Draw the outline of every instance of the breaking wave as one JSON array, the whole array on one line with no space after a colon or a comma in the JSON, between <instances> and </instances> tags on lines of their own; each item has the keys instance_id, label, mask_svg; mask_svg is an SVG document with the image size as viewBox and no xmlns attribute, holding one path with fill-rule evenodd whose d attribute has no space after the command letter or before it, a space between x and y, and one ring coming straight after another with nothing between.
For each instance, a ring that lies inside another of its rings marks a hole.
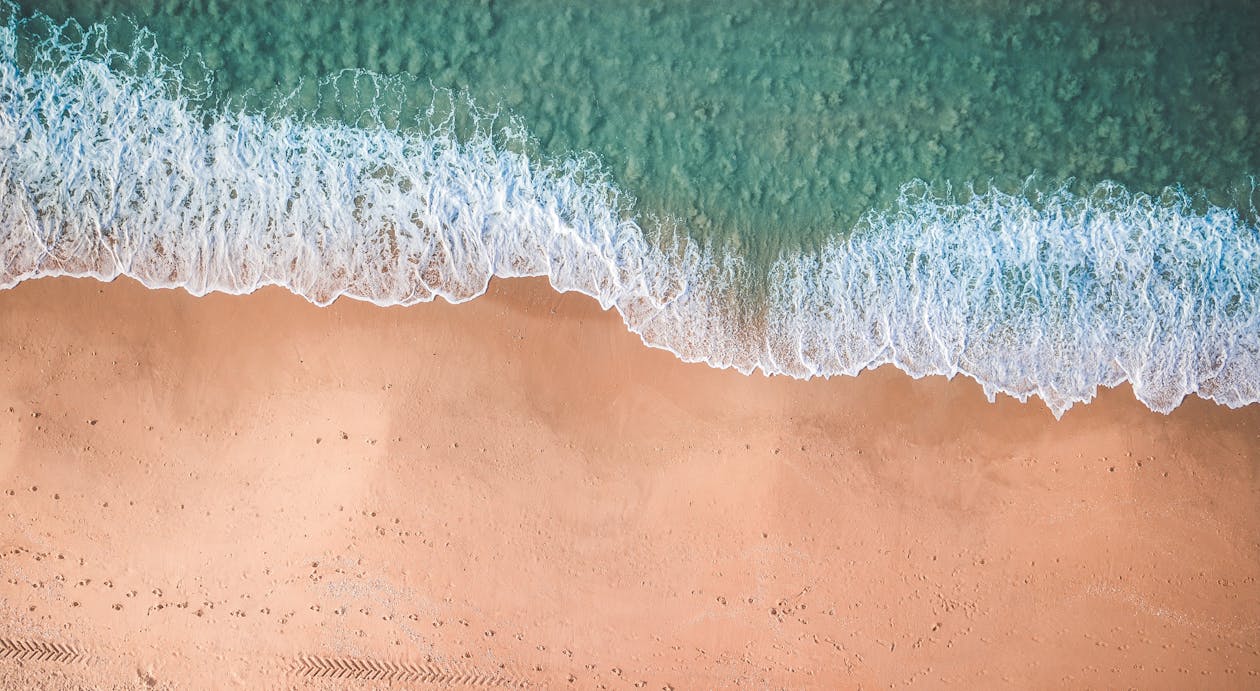
<instances>
[{"instance_id":1,"label":"breaking wave","mask_svg":"<svg viewBox=\"0 0 1260 691\"><path fill-rule=\"evenodd\" d=\"M151 287L241 293L276 284L323 306L342 296L389 305L481 296L492 277L546 276L557 290L582 292L620 313L630 331L687 361L796 377L849 375L890 362L913 376L964 374L980 382L988 395L1039 396L1057 416L1103 387L1129 382L1138 398L1155 411L1170 412L1190 393L1236 407L1260 400L1260 231L1234 210L1199 204L1175 189L1154 198L1107 184L1088 194L984 191L959 200L918 183L906 185L891 210L870 213L852 233L838 234L820 250L782 256L769 267L752 267L738 252L703 246L665 223L636 221L627 198L586 159L540 162L521 152L510 129L458 137L449 121L422 132L196 107L176 68L157 59L152 47L108 51L99 30L44 22L33 32L11 7L0 40L0 288L42 276L132 277Z\"/></svg>"}]
</instances>

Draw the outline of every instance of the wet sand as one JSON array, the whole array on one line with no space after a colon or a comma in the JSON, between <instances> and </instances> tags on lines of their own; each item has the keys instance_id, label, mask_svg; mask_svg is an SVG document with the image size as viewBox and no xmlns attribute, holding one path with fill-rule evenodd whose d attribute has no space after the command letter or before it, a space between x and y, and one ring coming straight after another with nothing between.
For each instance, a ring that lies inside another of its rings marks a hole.
<instances>
[{"instance_id":1,"label":"wet sand","mask_svg":"<svg viewBox=\"0 0 1260 691\"><path fill-rule=\"evenodd\" d=\"M146 289L130 281L42 279L0 294L0 681L7 688L406 688L448 684L528 683L542 688L1207 687L1260 686L1260 407L1232 410L1193 398L1168 417L1150 412L1120 388L1055 420L1041 403L989 402L971 381L913 380L891 369L809 383L716 371L645 347L612 316L581 295L557 295L543 281L505 281L471 304L385 308L344 300L321 310L275 287L244 297Z\"/></svg>"}]
</instances>

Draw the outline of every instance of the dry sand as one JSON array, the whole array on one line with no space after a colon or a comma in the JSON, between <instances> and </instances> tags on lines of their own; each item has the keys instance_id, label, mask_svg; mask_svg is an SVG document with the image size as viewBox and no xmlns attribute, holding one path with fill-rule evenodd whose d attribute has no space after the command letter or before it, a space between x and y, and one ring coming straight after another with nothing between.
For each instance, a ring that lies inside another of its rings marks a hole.
<instances>
[{"instance_id":1,"label":"dry sand","mask_svg":"<svg viewBox=\"0 0 1260 691\"><path fill-rule=\"evenodd\" d=\"M538 280L501 283L474 303L385 309L345 300L323 310L274 287L246 297L148 290L131 283L46 278L0 293L0 599L0 680L9 687L72 688L406 688L434 683L526 682L547 688L1165 687L1260 687L1260 407L1231 411L1195 398L1169 416L1151 413L1120 389L1055 421L1041 404L987 403L971 381L912 380L891 369L828 381L801 382L717 371L648 349L584 296L556 294Z\"/></svg>"}]
</instances>

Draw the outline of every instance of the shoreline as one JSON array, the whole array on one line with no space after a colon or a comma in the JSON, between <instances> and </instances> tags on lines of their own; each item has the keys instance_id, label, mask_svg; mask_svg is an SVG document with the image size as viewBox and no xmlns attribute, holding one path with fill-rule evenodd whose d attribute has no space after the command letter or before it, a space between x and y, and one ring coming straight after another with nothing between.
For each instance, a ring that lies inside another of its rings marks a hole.
<instances>
[{"instance_id":1,"label":"shoreline","mask_svg":"<svg viewBox=\"0 0 1260 691\"><path fill-rule=\"evenodd\" d=\"M90 663L0 660L4 685L197 687L228 678L239 685L312 682L293 660L363 659L554 686L697 686L826 687L909 682L993 686L1246 684L1260 675L1260 599L1250 585L1260 576L1260 404L1233 410L1192 396L1168 416L1148 410L1125 384L1055 418L1046 407L1001 396L992 404L972 379L912 378L890 367L823 381L740 375L649 348L591 298L552 291L545 279L493 280L487 294L469 302L390 307L341 300L322 308L277 287L242 296L148 289L131 280L42 279L0 292L0 468L4 468L3 638L70 645L94 655Z\"/></svg>"}]
</instances>

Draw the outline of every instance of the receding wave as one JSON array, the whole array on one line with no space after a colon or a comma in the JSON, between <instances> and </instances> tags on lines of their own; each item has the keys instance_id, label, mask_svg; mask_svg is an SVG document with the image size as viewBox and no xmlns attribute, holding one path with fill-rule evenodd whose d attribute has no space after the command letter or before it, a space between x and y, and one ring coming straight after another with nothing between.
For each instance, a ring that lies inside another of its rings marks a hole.
<instances>
[{"instance_id":1,"label":"receding wave","mask_svg":"<svg viewBox=\"0 0 1260 691\"><path fill-rule=\"evenodd\" d=\"M618 189L583 160L538 162L490 132L457 137L451 126L416 132L323 123L298 117L197 110L178 85L179 73L140 48L124 53L99 51L100 35L45 23L42 38L30 39L12 9L0 42L0 288L43 276L133 277L149 286L240 293L278 284L322 306L343 295L384 305L467 300L483 293L492 277L546 276L558 290L577 290L618 311L631 331L687 361L797 377L848 375L889 362L915 376L964 374L980 381L987 393L1042 398L1056 415L1105 387L1127 382L1149 408L1167 413L1192 393L1235 407L1260 400L1260 234L1234 210L1195 203L1178 190L1153 197L1106 185L1088 194L983 192L959 200L910 183L891 210L870 213L853 233L838 234L820 250L780 257L767 271L752 272L737 252L703 247L665 224L638 222ZM765 280L761 290L748 290L754 272Z\"/></svg>"}]
</instances>

